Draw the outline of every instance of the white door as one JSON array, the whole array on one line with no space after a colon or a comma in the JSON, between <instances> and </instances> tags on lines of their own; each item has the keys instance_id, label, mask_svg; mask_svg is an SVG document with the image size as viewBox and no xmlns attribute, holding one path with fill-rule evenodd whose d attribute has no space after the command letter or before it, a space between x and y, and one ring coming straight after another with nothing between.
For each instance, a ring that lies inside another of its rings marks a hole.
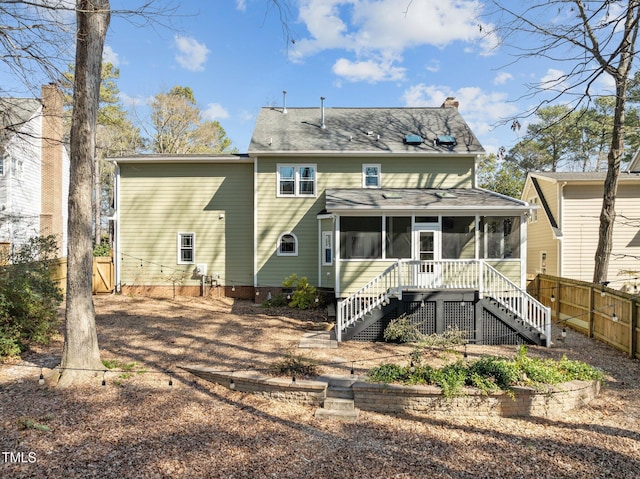
<instances>
[{"instance_id":1,"label":"white door","mask_svg":"<svg viewBox=\"0 0 640 479\"><path fill-rule=\"evenodd\" d=\"M415 226L414 231L414 259L421 261L417 265L415 271L415 276L416 286L423 288L429 288L437 285L439 274L439 268L435 262L440 259L440 231L438 226Z\"/></svg>"}]
</instances>

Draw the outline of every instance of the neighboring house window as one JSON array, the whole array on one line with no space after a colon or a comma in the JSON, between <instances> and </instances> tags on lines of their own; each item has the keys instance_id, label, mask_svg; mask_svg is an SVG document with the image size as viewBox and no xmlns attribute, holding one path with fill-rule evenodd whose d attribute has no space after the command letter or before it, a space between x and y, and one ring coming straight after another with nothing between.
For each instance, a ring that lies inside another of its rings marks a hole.
<instances>
[{"instance_id":1,"label":"neighboring house window","mask_svg":"<svg viewBox=\"0 0 640 479\"><path fill-rule=\"evenodd\" d=\"M298 241L296 236L292 233L286 233L282 234L278 240L277 256L298 256Z\"/></svg>"},{"instance_id":2,"label":"neighboring house window","mask_svg":"<svg viewBox=\"0 0 640 479\"><path fill-rule=\"evenodd\" d=\"M381 166L378 164L363 164L363 188L381 188Z\"/></svg>"},{"instance_id":3,"label":"neighboring house window","mask_svg":"<svg viewBox=\"0 0 640 479\"><path fill-rule=\"evenodd\" d=\"M340 222L340 253L342 259L382 259L382 238L381 229L382 223L380 217L341 217Z\"/></svg>"},{"instance_id":4,"label":"neighboring house window","mask_svg":"<svg viewBox=\"0 0 640 479\"><path fill-rule=\"evenodd\" d=\"M24 164L22 160L18 160L14 158L11 160L12 176L18 179L22 179L24 171Z\"/></svg>"},{"instance_id":5,"label":"neighboring house window","mask_svg":"<svg viewBox=\"0 0 640 479\"><path fill-rule=\"evenodd\" d=\"M195 233L178 233L178 264L191 264L195 263Z\"/></svg>"},{"instance_id":6,"label":"neighboring house window","mask_svg":"<svg viewBox=\"0 0 640 479\"><path fill-rule=\"evenodd\" d=\"M333 261L333 235L331 231L322 232L322 266L328 266L332 265Z\"/></svg>"},{"instance_id":7,"label":"neighboring house window","mask_svg":"<svg viewBox=\"0 0 640 479\"><path fill-rule=\"evenodd\" d=\"M278 165L277 170L278 196L316 196L316 165Z\"/></svg>"},{"instance_id":8,"label":"neighboring house window","mask_svg":"<svg viewBox=\"0 0 640 479\"><path fill-rule=\"evenodd\" d=\"M532 209L531 216L530 214L529 221L530 223L534 223L538 221L538 208L534 209ZM529 203L533 206L537 206L539 204L538 199L537 197L533 197L529 199Z\"/></svg>"},{"instance_id":9,"label":"neighboring house window","mask_svg":"<svg viewBox=\"0 0 640 479\"><path fill-rule=\"evenodd\" d=\"M520 224L519 217L483 217L480 222L481 242L480 254L481 258L490 259L520 258Z\"/></svg>"}]
</instances>

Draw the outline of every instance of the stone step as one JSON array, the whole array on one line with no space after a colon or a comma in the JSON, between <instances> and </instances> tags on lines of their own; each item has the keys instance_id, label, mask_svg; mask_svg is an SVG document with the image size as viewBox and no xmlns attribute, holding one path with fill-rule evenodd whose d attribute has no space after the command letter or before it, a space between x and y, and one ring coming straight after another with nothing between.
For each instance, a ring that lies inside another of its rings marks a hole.
<instances>
[{"instance_id":1,"label":"stone step","mask_svg":"<svg viewBox=\"0 0 640 479\"><path fill-rule=\"evenodd\" d=\"M351 411L355 410L355 404L353 399L346 399L340 398L328 397L324 399L323 408L327 410L340 411Z\"/></svg>"},{"instance_id":2,"label":"stone step","mask_svg":"<svg viewBox=\"0 0 640 479\"><path fill-rule=\"evenodd\" d=\"M329 388L336 387L350 388L353 384L362 379L357 375L322 375L317 378L317 380L327 382Z\"/></svg>"},{"instance_id":3,"label":"stone step","mask_svg":"<svg viewBox=\"0 0 640 479\"><path fill-rule=\"evenodd\" d=\"M314 416L319 419L326 419L346 421L351 422L356 422L359 416L359 410L356 409L347 411L343 410L333 410L321 408L318 408L315 412Z\"/></svg>"},{"instance_id":4,"label":"stone step","mask_svg":"<svg viewBox=\"0 0 640 479\"><path fill-rule=\"evenodd\" d=\"M299 344L299 348L328 349L337 349L338 345L336 340L332 339L331 332L323 332L312 332L304 333L301 339Z\"/></svg>"},{"instance_id":5,"label":"stone step","mask_svg":"<svg viewBox=\"0 0 640 479\"><path fill-rule=\"evenodd\" d=\"M346 399L354 399L354 393L352 387L334 386L329 386L326 391L326 396L328 397Z\"/></svg>"}]
</instances>

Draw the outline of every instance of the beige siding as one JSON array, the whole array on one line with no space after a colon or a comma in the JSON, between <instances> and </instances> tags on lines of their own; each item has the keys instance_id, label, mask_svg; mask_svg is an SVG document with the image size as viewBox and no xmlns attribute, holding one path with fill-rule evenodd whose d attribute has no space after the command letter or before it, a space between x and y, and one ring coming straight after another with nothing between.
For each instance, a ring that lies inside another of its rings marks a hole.
<instances>
[{"instance_id":1,"label":"beige siding","mask_svg":"<svg viewBox=\"0 0 640 479\"><path fill-rule=\"evenodd\" d=\"M564 190L564 214L563 267L562 276L585 281L592 281L595 262L594 258L599 232L599 218L602 202L602 186L579 186L567 185ZM640 254L640 229L637 220L640 215L639 185L620 184L616 200L616 223L614 227L612 251L608 273L609 281L622 280L625 276L619 273L625 270L639 271L638 258Z\"/></svg>"},{"instance_id":2,"label":"beige siding","mask_svg":"<svg viewBox=\"0 0 640 479\"><path fill-rule=\"evenodd\" d=\"M391 260L379 260L370 262L364 261L340 261L340 296L345 297L355 292L374 278L383 272L397 261Z\"/></svg>"},{"instance_id":3,"label":"beige siding","mask_svg":"<svg viewBox=\"0 0 640 479\"><path fill-rule=\"evenodd\" d=\"M550 222L548 220L539 198L538 199L540 208L537 213L537 220L534 219L528 223L527 230L527 275L533 276L539 273L543 273L541 257L542 252L546 252L546 274L557 275L558 271L559 260L558 256L559 250L559 239L555 238ZM522 198L526 201L530 201L534 197L538 197L535 189L531 183L527 181ZM549 182L541 181L539 182L544 185L545 197L548 193L557 202L557 196L554 192L553 184ZM553 210L558 211L557 205L554 205ZM559 219L556 212L556 221L560 220Z\"/></svg>"},{"instance_id":4,"label":"beige siding","mask_svg":"<svg viewBox=\"0 0 640 479\"><path fill-rule=\"evenodd\" d=\"M362 164L381 164L382 186L386 188L435 188L472 187L474 156L462 158L387 158L365 157L323 158L288 157L284 158L259 158L257 186L258 203L256 232L257 238L257 286L279 286L284 278L293 273L306 277L315 285L318 280L318 265L319 245L317 216L325 207L324 191L328 188L362 188ZM317 168L317 198L307 198L277 197L277 177L276 170L278 164L315 164ZM277 244L280 234L292 232L297 236L299 244L299 255L295 257L277 256Z\"/></svg>"},{"instance_id":5,"label":"beige siding","mask_svg":"<svg viewBox=\"0 0 640 479\"><path fill-rule=\"evenodd\" d=\"M177 260L177 232L192 232L196 234L195 263L207 264L208 274L219 274L220 284L251 285L253 266L253 173L251 164L196 164L183 163L179 164L121 164L119 212L120 251L114 252L120 257L122 286L143 285L198 285L200 278L192 274L196 265L178 265Z\"/></svg>"},{"instance_id":6,"label":"beige siding","mask_svg":"<svg viewBox=\"0 0 640 479\"><path fill-rule=\"evenodd\" d=\"M486 260L486 263L491 266L511 281L517 285L521 285L521 262L516 260Z\"/></svg>"}]
</instances>

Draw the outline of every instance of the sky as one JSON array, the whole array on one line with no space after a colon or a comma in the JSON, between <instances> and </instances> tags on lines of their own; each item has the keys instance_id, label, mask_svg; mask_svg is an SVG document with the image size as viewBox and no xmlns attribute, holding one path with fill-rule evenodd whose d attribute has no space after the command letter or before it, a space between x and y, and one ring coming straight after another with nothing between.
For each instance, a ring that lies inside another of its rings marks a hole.
<instances>
[{"instance_id":1,"label":"sky","mask_svg":"<svg viewBox=\"0 0 640 479\"><path fill-rule=\"evenodd\" d=\"M529 119L520 115L540 99L527 98L528 86L558 76L558 66L535 57L515 62L511 53L499 45L500 38L494 36L486 0L278 0L290 8L276 9L274 0L175 0L176 10L168 17L158 17L151 23L117 14L119 8L139 3L128 0L112 0L111 5L113 12L103 57L121 70L118 85L124 105L143 118L150 98L177 85L190 87L205 118L219 121L240 153L247 151L256 116L262 106L282 106L285 89L287 107L320 107L320 96L326 97L325 107L438 107L449 96L458 99L460 112L488 152L496 152L501 145L508 150L523 137ZM518 119L521 129L511 129L514 119Z\"/></svg>"}]
</instances>

